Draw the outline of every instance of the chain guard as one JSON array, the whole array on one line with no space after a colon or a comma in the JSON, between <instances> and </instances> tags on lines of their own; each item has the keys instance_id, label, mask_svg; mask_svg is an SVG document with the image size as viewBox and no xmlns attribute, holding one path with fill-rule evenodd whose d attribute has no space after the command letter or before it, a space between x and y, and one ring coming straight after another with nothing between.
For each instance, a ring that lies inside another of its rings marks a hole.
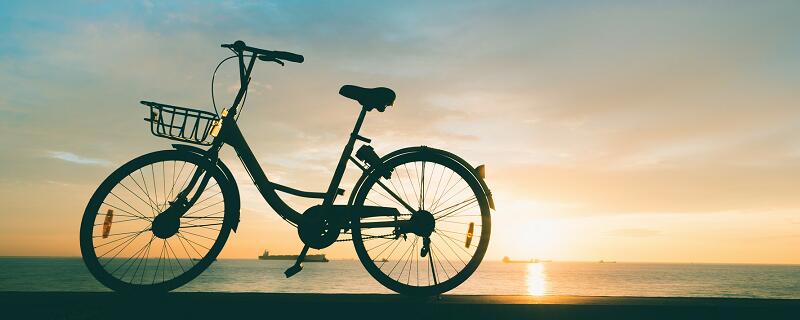
<instances>
[{"instance_id":1,"label":"chain guard","mask_svg":"<svg viewBox=\"0 0 800 320\"><path fill-rule=\"evenodd\" d=\"M331 214L334 210L325 210L324 206L319 205L307 209L303 214L303 219L298 226L298 234L303 243L314 249L323 249L335 243L339 236L344 223L346 220L341 214Z\"/></svg>"}]
</instances>

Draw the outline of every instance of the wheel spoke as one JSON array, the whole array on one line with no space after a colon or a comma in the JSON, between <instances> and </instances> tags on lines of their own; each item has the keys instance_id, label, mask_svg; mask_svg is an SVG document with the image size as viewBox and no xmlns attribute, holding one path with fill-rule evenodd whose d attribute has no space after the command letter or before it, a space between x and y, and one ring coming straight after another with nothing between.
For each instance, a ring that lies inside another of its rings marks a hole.
<instances>
[{"instance_id":1,"label":"wheel spoke","mask_svg":"<svg viewBox=\"0 0 800 320\"><path fill-rule=\"evenodd\" d=\"M146 180L142 171L141 168L138 170L142 179L142 183L144 186L145 192L149 200L150 199L152 202L152 197L150 196L149 189L147 185ZM158 211L154 209L154 215L158 213Z\"/></svg>"},{"instance_id":2,"label":"wheel spoke","mask_svg":"<svg viewBox=\"0 0 800 320\"><path fill-rule=\"evenodd\" d=\"M107 261L103 264L103 268L107 265L112 261L122 252L140 235L147 230L143 230L135 234L131 239L126 242L123 242L119 244L102 255L98 256L98 259L115 250L123 244L125 244L119 251Z\"/></svg>"},{"instance_id":3,"label":"wheel spoke","mask_svg":"<svg viewBox=\"0 0 800 320\"><path fill-rule=\"evenodd\" d=\"M155 199L155 203L158 210L161 211L161 209L158 205L160 202L158 200L157 179L156 181L155 175L154 164L151 164L150 166L152 181L153 179L153 186L154 192L153 190L153 195Z\"/></svg>"},{"instance_id":4,"label":"wheel spoke","mask_svg":"<svg viewBox=\"0 0 800 320\"><path fill-rule=\"evenodd\" d=\"M445 204L450 200L454 198L468 188L469 188L469 185L465 185L465 186L455 193L449 197L445 200L441 201L437 206L432 208L432 211L436 211L438 208L440 206Z\"/></svg>"},{"instance_id":5,"label":"wheel spoke","mask_svg":"<svg viewBox=\"0 0 800 320\"><path fill-rule=\"evenodd\" d=\"M192 235L203 238L214 241L217 239L213 238L198 234L186 230L182 230L181 232ZM184 229L186 228L181 228Z\"/></svg>"},{"instance_id":6,"label":"wheel spoke","mask_svg":"<svg viewBox=\"0 0 800 320\"><path fill-rule=\"evenodd\" d=\"M433 277L434 284L438 285L438 281L436 273L435 265L433 261L433 257L434 253L432 247L428 254L429 266L429 276L428 281L430 285L430 275L434 276Z\"/></svg>"},{"instance_id":7,"label":"wheel spoke","mask_svg":"<svg viewBox=\"0 0 800 320\"><path fill-rule=\"evenodd\" d=\"M180 231L179 233L175 234L177 235L180 237L181 237L189 243L192 244L199 246L207 250L209 250L211 249L190 239L189 239L186 237L181 235ZM204 256L203 255L198 252L199 255L202 256Z\"/></svg>"},{"instance_id":8,"label":"wheel spoke","mask_svg":"<svg viewBox=\"0 0 800 320\"><path fill-rule=\"evenodd\" d=\"M124 203L133 210L140 214L142 218L148 219L148 217L137 210L127 202L112 192L110 192L108 193Z\"/></svg>"},{"instance_id":9,"label":"wheel spoke","mask_svg":"<svg viewBox=\"0 0 800 320\"><path fill-rule=\"evenodd\" d=\"M115 224L117 224L125 222L141 220L148 221L149 223L149 220L139 217L135 217L131 219L120 220L112 222ZM105 224L103 223L96 223L98 224L94 224L94 226L100 226ZM117 216L119 215L114 215Z\"/></svg>"},{"instance_id":10,"label":"wheel spoke","mask_svg":"<svg viewBox=\"0 0 800 320\"><path fill-rule=\"evenodd\" d=\"M125 180L120 181L120 185L121 185L127 189L130 193L137 197L144 202L155 212L152 213L156 213L154 205L155 204L147 191L143 188L141 186L138 181L137 181L133 175L128 175L126 178L130 179L132 181L137 185L138 189L144 193L148 200L149 201L145 201L134 192L123 185L121 182ZM145 183L143 175L142 174L143 182L141 183Z\"/></svg>"},{"instance_id":11,"label":"wheel spoke","mask_svg":"<svg viewBox=\"0 0 800 320\"><path fill-rule=\"evenodd\" d=\"M387 275L391 276L392 273L403 259L406 255L407 253L410 249L410 246L409 248L404 250L400 257L393 267L389 272ZM400 241L399 243L398 241L398 247L399 245ZM388 256L391 257L391 256L392 255Z\"/></svg>"},{"instance_id":12,"label":"wheel spoke","mask_svg":"<svg viewBox=\"0 0 800 320\"><path fill-rule=\"evenodd\" d=\"M142 262L146 262L149 253L150 245L155 238L155 235L153 235L146 245L142 248L146 248L143 253L140 259L134 272L131 277L131 282L135 279L139 269L141 266ZM122 278L121 276L120 279Z\"/></svg>"},{"instance_id":13,"label":"wheel spoke","mask_svg":"<svg viewBox=\"0 0 800 320\"><path fill-rule=\"evenodd\" d=\"M132 215L127 217L134 217L132 216L140 217L146 220L151 221L151 219L137 211L138 214L135 214L125 210L117 207L106 202L102 202L102 204L105 204L111 207L126 213L128 213ZM98 212L97 215L105 214L107 213L104 213ZM115 214L115 216L120 216L122 215ZM135 208L134 211L136 211Z\"/></svg>"},{"instance_id":14,"label":"wheel spoke","mask_svg":"<svg viewBox=\"0 0 800 320\"><path fill-rule=\"evenodd\" d=\"M187 226L181 226L180 229L193 228L203 228L212 230L217 231L219 231L219 229L214 229L209 227L212 226L221 225L224 223L217 223L207 224L197 225L186 223L189 225Z\"/></svg>"},{"instance_id":15,"label":"wheel spoke","mask_svg":"<svg viewBox=\"0 0 800 320\"><path fill-rule=\"evenodd\" d=\"M446 211L444 210L453 209L435 218L440 219L445 218L466 209L470 209L476 205L478 200L473 197L472 199L466 200L457 204L444 209L438 212ZM435 212L433 216L436 216Z\"/></svg>"},{"instance_id":16,"label":"wheel spoke","mask_svg":"<svg viewBox=\"0 0 800 320\"><path fill-rule=\"evenodd\" d=\"M420 207L423 211L425 208L425 167L426 163L424 160L421 165L422 171L420 178Z\"/></svg>"},{"instance_id":17,"label":"wheel spoke","mask_svg":"<svg viewBox=\"0 0 800 320\"><path fill-rule=\"evenodd\" d=\"M417 193L416 186L414 183L414 179L410 177L410 171L407 167L406 164L403 164L408 180L411 185L411 189L418 204L417 209L420 209L419 198L419 197ZM416 174L416 169L415 171L415 176Z\"/></svg>"},{"instance_id":18,"label":"wheel spoke","mask_svg":"<svg viewBox=\"0 0 800 320\"><path fill-rule=\"evenodd\" d=\"M190 240L186 238L179 232L180 233L176 234L179 238L185 240L188 245L192 248L195 253L197 253L198 257L201 258L203 257L203 253L202 255L194 246ZM199 243L198 245L200 246Z\"/></svg>"},{"instance_id":19,"label":"wheel spoke","mask_svg":"<svg viewBox=\"0 0 800 320\"><path fill-rule=\"evenodd\" d=\"M445 274L445 275L448 279L451 278L445 267L442 263L440 257L435 259L439 262L440 268ZM435 246L432 241L431 246L433 248L432 252L435 251L443 252L444 251L440 249ZM450 265L453 270L458 270L452 263L449 259L445 259L446 262Z\"/></svg>"},{"instance_id":20,"label":"wheel spoke","mask_svg":"<svg viewBox=\"0 0 800 320\"><path fill-rule=\"evenodd\" d=\"M168 205L166 185L166 172L165 165L162 161L161 165L162 167L162 184L163 198L164 200L163 205L166 209Z\"/></svg>"},{"instance_id":21,"label":"wheel spoke","mask_svg":"<svg viewBox=\"0 0 800 320\"><path fill-rule=\"evenodd\" d=\"M389 258L393 255L394 251L398 248L401 243L400 241L396 241L396 243L394 247L386 258L382 262L379 268L382 268L385 263L388 262ZM393 246L390 246L392 245L388 246L377 255L377 257L381 257L381 254L386 250Z\"/></svg>"},{"instance_id":22,"label":"wheel spoke","mask_svg":"<svg viewBox=\"0 0 800 320\"><path fill-rule=\"evenodd\" d=\"M142 248L141 248L132 255L124 262L117 267L117 268L110 272L111 274L115 274L118 269L127 264L130 260L138 257L140 253L142 253L146 247L147 246L142 246ZM126 270L126 272L121 275L120 278L124 278L125 275L130 268L131 264Z\"/></svg>"},{"instance_id":23,"label":"wheel spoke","mask_svg":"<svg viewBox=\"0 0 800 320\"><path fill-rule=\"evenodd\" d=\"M437 189L437 193L433 196L435 197L434 201L430 207L435 209L435 208L439 203L440 199L444 197L446 194L452 187L449 187L452 178L455 173L455 172L451 170L446 183L444 187L442 187L442 194L438 197L435 196L438 195L438 186ZM454 185L453 183L453 187L454 186L458 183L457 179Z\"/></svg>"},{"instance_id":24,"label":"wheel spoke","mask_svg":"<svg viewBox=\"0 0 800 320\"><path fill-rule=\"evenodd\" d=\"M465 265L467 264L461 257L456 250L451 247L450 244L451 243L456 247L458 248L469 258L473 255L461 247L456 240L444 234L440 233L437 230L433 233L437 235L442 239L443 239L443 243L448 247L461 262Z\"/></svg>"},{"instance_id":25,"label":"wheel spoke","mask_svg":"<svg viewBox=\"0 0 800 320\"><path fill-rule=\"evenodd\" d=\"M377 183L383 189L392 196L393 199L397 200L404 208L410 212L414 212L416 210L408 204L408 202L407 197L405 201L401 198L395 193L390 190L389 189L386 185L378 180ZM402 188L402 183L401 186Z\"/></svg>"},{"instance_id":26,"label":"wheel spoke","mask_svg":"<svg viewBox=\"0 0 800 320\"><path fill-rule=\"evenodd\" d=\"M188 162L183 162L183 163L180 170L176 176L174 171L175 171L173 166L173 169L173 182L170 191L170 197L171 199L175 191L175 187L177 183L180 178L183 171L187 163ZM174 167L175 165L175 161L173 161L173 165Z\"/></svg>"},{"instance_id":27,"label":"wheel spoke","mask_svg":"<svg viewBox=\"0 0 800 320\"><path fill-rule=\"evenodd\" d=\"M137 231L128 232L113 234L107 235L106 238L109 237L123 235L138 234L150 230L149 227L145 229L137 232ZM104 237L101 235L97 235L99 236L95 236L92 238Z\"/></svg>"},{"instance_id":28,"label":"wheel spoke","mask_svg":"<svg viewBox=\"0 0 800 320\"><path fill-rule=\"evenodd\" d=\"M197 210L190 212L187 213L187 215L197 213L211 207L224 202L224 199L213 204L209 205Z\"/></svg>"},{"instance_id":29,"label":"wheel spoke","mask_svg":"<svg viewBox=\"0 0 800 320\"><path fill-rule=\"evenodd\" d=\"M386 240L386 241L381 243L381 244L374 246L373 247L366 250L368 252L373 250L377 248L385 245L386 244L390 243L396 239L389 238L391 239Z\"/></svg>"},{"instance_id":30,"label":"wheel spoke","mask_svg":"<svg viewBox=\"0 0 800 320\"><path fill-rule=\"evenodd\" d=\"M175 259L182 272L186 272L186 271L183 267L183 266L172 248L169 244L168 240L166 241L168 249L172 252L173 256Z\"/></svg>"}]
</instances>

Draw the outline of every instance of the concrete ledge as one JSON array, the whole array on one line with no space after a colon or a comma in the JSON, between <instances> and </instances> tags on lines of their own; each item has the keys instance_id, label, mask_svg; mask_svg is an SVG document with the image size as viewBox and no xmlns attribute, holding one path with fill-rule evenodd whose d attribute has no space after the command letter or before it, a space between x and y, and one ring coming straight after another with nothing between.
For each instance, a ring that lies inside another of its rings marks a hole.
<instances>
[{"instance_id":1,"label":"concrete ledge","mask_svg":"<svg viewBox=\"0 0 800 320\"><path fill-rule=\"evenodd\" d=\"M438 299L414 299L397 295L331 294L214 293L173 293L161 295L123 295L112 293L46 292L0 292L0 308L3 319L205 319L273 319L287 317L327 319L495 319L501 318L518 319L777 319L800 319L800 300L703 298L588 297L566 296L531 297L527 296L460 296L446 295Z\"/></svg>"}]
</instances>

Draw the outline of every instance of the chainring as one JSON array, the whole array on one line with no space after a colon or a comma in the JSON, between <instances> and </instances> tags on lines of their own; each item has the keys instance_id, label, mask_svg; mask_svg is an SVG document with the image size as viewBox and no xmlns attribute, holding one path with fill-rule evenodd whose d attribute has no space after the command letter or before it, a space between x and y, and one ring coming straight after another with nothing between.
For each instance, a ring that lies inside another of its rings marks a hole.
<instances>
[{"instance_id":1,"label":"chainring","mask_svg":"<svg viewBox=\"0 0 800 320\"><path fill-rule=\"evenodd\" d=\"M342 216L337 214L331 214L333 211L327 210L321 205L308 208L303 214L303 220L298 225L298 234L303 243L314 249L323 249L333 244L338 238L341 232L344 220Z\"/></svg>"}]
</instances>

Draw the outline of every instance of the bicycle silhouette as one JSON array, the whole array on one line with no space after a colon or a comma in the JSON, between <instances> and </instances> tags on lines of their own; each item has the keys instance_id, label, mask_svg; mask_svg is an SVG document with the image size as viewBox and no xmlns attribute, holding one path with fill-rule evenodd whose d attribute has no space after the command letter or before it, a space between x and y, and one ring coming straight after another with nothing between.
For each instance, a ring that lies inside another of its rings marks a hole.
<instances>
[{"instance_id":1,"label":"bicycle silhouette","mask_svg":"<svg viewBox=\"0 0 800 320\"><path fill-rule=\"evenodd\" d=\"M240 213L240 195L234 176L217 155L225 144L234 149L263 198L279 216L296 226L304 246L295 264L284 272L289 277L299 272L309 248L323 249L338 241L353 241L360 262L379 283L396 292L411 295L436 295L452 289L465 281L478 267L487 249L491 227L490 209L494 208L492 196L484 180L484 166L475 168L454 154L425 146L404 148L379 157L370 145L371 140L358 134L368 111L382 112L395 101L395 93L386 87L368 89L345 84L338 93L358 102L362 108L325 193L302 191L270 181L251 150L237 124L240 108L244 103L256 59L282 64L286 61L303 63L303 56L287 52L264 50L238 42L221 45L236 54L221 61L238 58L241 86L231 106L219 114L142 100L150 109L149 121L153 135L192 144L209 146L205 149L187 144L173 144L174 149L153 152L134 159L117 169L98 187L86 207L80 230L80 243L83 260L93 276L111 290L129 292L157 292L175 289L196 277L216 259L232 230L236 232ZM334 204L336 197L346 193L339 186L349 160L363 171L345 205ZM282 200L277 191L296 196L321 199L322 203L299 213ZM364 144L352 155L357 141ZM338 239L348 233L350 239Z\"/></svg>"}]
</instances>

